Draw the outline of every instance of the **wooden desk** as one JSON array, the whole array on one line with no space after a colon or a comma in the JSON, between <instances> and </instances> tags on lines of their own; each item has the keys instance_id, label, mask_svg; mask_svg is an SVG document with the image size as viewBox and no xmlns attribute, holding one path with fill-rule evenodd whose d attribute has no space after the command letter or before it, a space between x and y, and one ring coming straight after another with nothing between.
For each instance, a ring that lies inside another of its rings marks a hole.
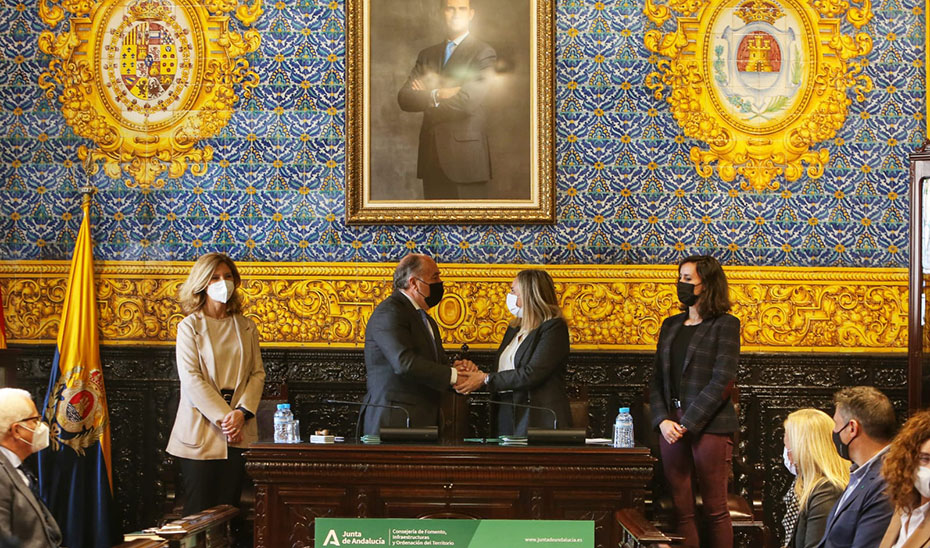
<instances>
[{"instance_id":1,"label":"wooden desk","mask_svg":"<svg viewBox=\"0 0 930 548\"><path fill-rule=\"evenodd\" d=\"M537 446L511 447L477 444L447 446L334 444L328 445L257 443L246 454L246 469L255 482L255 548L313 546L315 517L545 519L595 520L596 547L618 547L622 532L613 514L626 506L643 510L644 495L653 473L654 460L646 448L616 449L600 446L543 447Z\"/></svg>"}]
</instances>

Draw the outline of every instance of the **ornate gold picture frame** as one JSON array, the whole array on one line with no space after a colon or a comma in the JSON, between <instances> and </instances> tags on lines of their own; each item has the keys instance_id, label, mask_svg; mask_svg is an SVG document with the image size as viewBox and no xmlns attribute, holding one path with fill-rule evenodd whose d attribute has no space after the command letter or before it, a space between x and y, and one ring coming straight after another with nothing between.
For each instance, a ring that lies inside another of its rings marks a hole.
<instances>
[{"instance_id":1,"label":"ornate gold picture frame","mask_svg":"<svg viewBox=\"0 0 930 548\"><path fill-rule=\"evenodd\" d=\"M554 71L555 0L391 0L346 0L347 43L346 68L346 199L348 224L472 223L540 223L555 222Z\"/></svg>"}]
</instances>

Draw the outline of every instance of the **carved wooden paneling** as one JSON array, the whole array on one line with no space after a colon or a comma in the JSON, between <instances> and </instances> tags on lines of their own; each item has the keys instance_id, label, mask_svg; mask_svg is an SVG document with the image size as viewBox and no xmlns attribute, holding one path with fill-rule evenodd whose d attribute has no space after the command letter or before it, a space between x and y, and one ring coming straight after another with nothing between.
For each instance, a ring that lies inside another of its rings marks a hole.
<instances>
[{"instance_id":1,"label":"carved wooden paneling","mask_svg":"<svg viewBox=\"0 0 930 548\"><path fill-rule=\"evenodd\" d=\"M888 393L902 417L906 408L905 357L858 354L743 354L739 371L741 433L737 455L742 461L736 481L738 490L748 498L762 501L767 528L775 532L780 527L781 501L789 476L782 463L782 420L798 407L813 406L832 413L832 393L841 386L870 383ZM155 523L164 513L164 501L174 496L172 488L177 473L164 454L176 410L179 389L172 347L103 347L101 351L111 412L116 499L125 530L135 530ZM270 383L286 381L289 396L305 437L315 428L328 428L347 437L354 437L357 409L324 403L326 399L360 400L365 392L365 369L361 351L355 350L263 349L263 356ZM571 357L567 375L570 394L587 394L591 436L607 436L618 406L640 404L652 373L652 353L575 353ZM54 353L52 346L19 346L17 381L41 401L48 381L48 372ZM472 403L469 408L471 436L490 435L494 412L484 404ZM256 492L256 513L264 512L275 493ZM371 493L359 491L352 506L370 510ZM472 358L485 369L492 360L489 352L472 352ZM268 532L257 530L256 545L262 545ZM476 393L472 399L484 399L486 394Z\"/></svg>"}]
</instances>

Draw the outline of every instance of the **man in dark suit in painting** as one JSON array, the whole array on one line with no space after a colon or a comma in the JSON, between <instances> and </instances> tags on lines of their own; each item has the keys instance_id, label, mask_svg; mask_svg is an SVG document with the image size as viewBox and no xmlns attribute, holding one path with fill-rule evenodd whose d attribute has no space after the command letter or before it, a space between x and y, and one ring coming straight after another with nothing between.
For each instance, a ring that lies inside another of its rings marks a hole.
<instances>
[{"instance_id":1,"label":"man in dark suit in painting","mask_svg":"<svg viewBox=\"0 0 930 548\"><path fill-rule=\"evenodd\" d=\"M398 95L399 106L406 112L423 112L423 119L419 139L417 177L423 180L424 200L487 199L487 188L491 173L488 139L485 129L484 101L497 55L493 48L470 34L470 25L475 13L469 0L439 0L446 29L446 40L421 51L414 67Z\"/></svg>"}]
</instances>

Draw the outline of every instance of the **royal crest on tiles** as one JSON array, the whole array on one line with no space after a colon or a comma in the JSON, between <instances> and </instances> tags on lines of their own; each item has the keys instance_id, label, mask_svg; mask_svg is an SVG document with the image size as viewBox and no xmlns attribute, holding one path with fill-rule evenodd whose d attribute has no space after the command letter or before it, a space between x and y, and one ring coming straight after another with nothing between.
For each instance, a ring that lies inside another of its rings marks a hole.
<instances>
[{"instance_id":1,"label":"royal crest on tiles","mask_svg":"<svg viewBox=\"0 0 930 548\"><path fill-rule=\"evenodd\" d=\"M162 187L166 177L178 178L189 169L194 175L203 175L214 153L210 146L197 147L200 140L217 135L227 125L241 96L247 97L260 81L245 56L259 48L260 34L250 27L262 13L260 0L249 6L228 0L104 0L99 2L84 0L39 0L39 15L48 28L38 37L41 50L51 56L47 69L38 80L48 99L61 106L62 115L75 134L93 142L78 149L78 156L93 174L102 167L111 178L131 177L131 186Z\"/></svg>"},{"instance_id":2,"label":"royal crest on tiles","mask_svg":"<svg viewBox=\"0 0 930 548\"><path fill-rule=\"evenodd\" d=\"M644 45L656 55L655 70L645 78L657 101L664 98L686 136L702 141L707 147L691 147L690 158L701 177L712 177L715 168L721 179L732 182L739 174L743 190L778 190L780 176L791 182L798 179L805 169L810 178L820 178L830 154L820 143L833 138L845 122L852 96L861 103L872 88L872 80L862 73L865 58L872 50L872 37L862 30L872 17L870 1L852 2L833 0L669 0L664 4L646 0L644 13L656 27L644 34Z\"/></svg>"}]
</instances>

